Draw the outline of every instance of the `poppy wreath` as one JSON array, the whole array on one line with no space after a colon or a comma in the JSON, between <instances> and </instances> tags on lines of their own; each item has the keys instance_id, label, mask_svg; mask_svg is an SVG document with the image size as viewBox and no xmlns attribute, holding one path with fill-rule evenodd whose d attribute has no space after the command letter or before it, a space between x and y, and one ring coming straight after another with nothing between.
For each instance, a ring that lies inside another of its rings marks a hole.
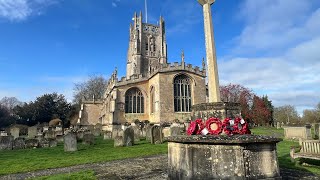
<instances>
[{"instance_id":1,"label":"poppy wreath","mask_svg":"<svg viewBox=\"0 0 320 180\"><path fill-rule=\"evenodd\" d=\"M204 123L203 125L202 119L198 119L196 120L191 122L187 131L187 134L190 135L197 135L201 134L201 132L204 128Z\"/></svg>"},{"instance_id":2,"label":"poppy wreath","mask_svg":"<svg viewBox=\"0 0 320 180\"><path fill-rule=\"evenodd\" d=\"M232 135L233 133L233 131L230 127L230 120L232 119L229 118L227 118L222 122L223 132L228 135Z\"/></svg>"},{"instance_id":3,"label":"poppy wreath","mask_svg":"<svg viewBox=\"0 0 320 180\"><path fill-rule=\"evenodd\" d=\"M221 119L210 117L212 118L209 118L206 122L206 127L211 135L217 135L221 134L222 130L223 130L223 126L221 121L219 120ZM211 126L212 124L216 124L217 125L217 129L213 130L212 128L211 130Z\"/></svg>"},{"instance_id":4,"label":"poppy wreath","mask_svg":"<svg viewBox=\"0 0 320 180\"><path fill-rule=\"evenodd\" d=\"M242 134L240 135L247 134L251 134L251 130L250 132L248 124L245 120L238 117L236 118L235 119L235 125L233 126L234 128L234 133L237 134Z\"/></svg>"}]
</instances>

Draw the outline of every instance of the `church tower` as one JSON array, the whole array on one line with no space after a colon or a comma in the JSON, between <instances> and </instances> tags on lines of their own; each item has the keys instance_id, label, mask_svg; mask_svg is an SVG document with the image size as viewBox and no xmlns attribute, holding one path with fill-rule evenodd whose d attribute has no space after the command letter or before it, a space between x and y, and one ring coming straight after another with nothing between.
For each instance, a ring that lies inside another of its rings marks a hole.
<instances>
[{"instance_id":1,"label":"church tower","mask_svg":"<svg viewBox=\"0 0 320 180\"><path fill-rule=\"evenodd\" d=\"M133 19L133 23L130 24L130 34L128 51L127 58L127 69L126 78L129 79L133 75L139 75L146 76L152 69L157 67L161 64L167 64L167 47L165 33L165 23L162 17L160 17L159 24L155 25L142 22L142 15L141 11L138 17L135 12Z\"/></svg>"}]
</instances>

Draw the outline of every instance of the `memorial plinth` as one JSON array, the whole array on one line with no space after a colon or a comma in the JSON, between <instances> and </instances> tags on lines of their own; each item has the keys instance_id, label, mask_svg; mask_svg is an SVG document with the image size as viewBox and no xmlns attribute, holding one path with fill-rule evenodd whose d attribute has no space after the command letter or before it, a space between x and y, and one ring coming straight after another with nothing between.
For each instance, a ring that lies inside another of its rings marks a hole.
<instances>
[{"instance_id":1,"label":"memorial plinth","mask_svg":"<svg viewBox=\"0 0 320 180\"><path fill-rule=\"evenodd\" d=\"M250 135L218 136L202 136L173 136L168 138L168 178L173 180L182 179L247 179L281 179L277 157L276 144L283 139L268 136Z\"/></svg>"}]
</instances>

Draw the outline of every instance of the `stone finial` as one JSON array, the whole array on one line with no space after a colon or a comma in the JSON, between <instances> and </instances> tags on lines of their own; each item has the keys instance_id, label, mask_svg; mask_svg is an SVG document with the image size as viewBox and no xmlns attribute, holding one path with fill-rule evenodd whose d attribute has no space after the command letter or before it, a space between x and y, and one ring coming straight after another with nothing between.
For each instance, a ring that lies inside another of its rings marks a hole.
<instances>
[{"instance_id":1,"label":"stone finial","mask_svg":"<svg viewBox=\"0 0 320 180\"><path fill-rule=\"evenodd\" d=\"M184 63L185 62L185 58L184 51L182 49L181 56L181 63Z\"/></svg>"},{"instance_id":2,"label":"stone finial","mask_svg":"<svg viewBox=\"0 0 320 180\"><path fill-rule=\"evenodd\" d=\"M209 4L210 5L214 3L216 1L214 0L198 0L198 2L202 5Z\"/></svg>"}]
</instances>

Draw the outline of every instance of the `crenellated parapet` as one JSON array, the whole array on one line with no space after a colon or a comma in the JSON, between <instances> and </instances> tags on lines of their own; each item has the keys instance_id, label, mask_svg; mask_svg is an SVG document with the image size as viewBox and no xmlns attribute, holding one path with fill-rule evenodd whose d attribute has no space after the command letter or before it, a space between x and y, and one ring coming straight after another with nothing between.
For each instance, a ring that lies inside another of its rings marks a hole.
<instances>
[{"instance_id":1,"label":"crenellated parapet","mask_svg":"<svg viewBox=\"0 0 320 180\"><path fill-rule=\"evenodd\" d=\"M192 66L192 64L185 64L184 62L178 63L180 62L174 62L172 63L158 64L157 66L151 67L150 66L149 71L147 74L143 74L133 75L128 78L127 77L123 77L118 81L114 84L111 85L113 85L112 88L115 86L119 86L128 84L133 83L135 83L148 80L149 79L155 75L159 73L171 72L175 72L184 71L198 75L204 77L206 76L206 72L205 67L201 67L203 68L201 70L200 67L196 66Z\"/></svg>"}]
</instances>

